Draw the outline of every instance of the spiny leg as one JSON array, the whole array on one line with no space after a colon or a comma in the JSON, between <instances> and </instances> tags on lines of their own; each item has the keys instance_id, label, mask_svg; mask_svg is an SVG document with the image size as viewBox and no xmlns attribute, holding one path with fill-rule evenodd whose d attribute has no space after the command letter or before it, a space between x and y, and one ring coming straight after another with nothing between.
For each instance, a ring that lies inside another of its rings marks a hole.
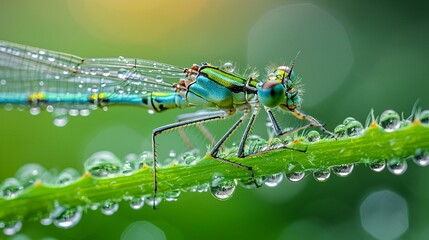
<instances>
[{"instance_id":1,"label":"spiny leg","mask_svg":"<svg viewBox=\"0 0 429 240\"><path fill-rule=\"evenodd\" d=\"M227 113L223 112L217 112L217 116L216 114L211 114L211 115L189 120L171 124L160 127L153 130L152 137L152 143L153 161L153 165L154 187L154 193L153 208L155 208L155 203L156 195L158 187L157 184L156 167L157 163L156 158L156 144L155 137L160 134L167 131L172 130L179 128L196 124L204 122L219 120L224 119L227 115Z\"/></svg>"},{"instance_id":2,"label":"spiny leg","mask_svg":"<svg viewBox=\"0 0 429 240\"><path fill-rule=\"evenodd\" d=\"M258 114L259 114L259 108L255 108L250 118L247 126L240 142L240 143L237 155L241 158L245 157L244 153L244 149L246 141L250 133L250 131Z\"/></svg>"},{"instance_id":3,"label":"spiny leg","mask_svg":"<svg viewBox=\"0 0 429 240\"><path fill-rule=\"evenodd\" d=\"M293 110L287 110L289 111L296 117L300 119L309 121L310 123L301 127L297 128L287 131L282 131L279 126L271 110L272 109L267 108L265 109L269 117L269 118L273 125L273 128L277 136L286 135L288 135L296 132L302 130L306 129L310 127L318 127L323 132L332 136L336 136L334 134L323 127L323 125L310 115L307 115L295 109Z\"/></svg>"},{"instance_id":4,"label":"spiny leg","mask_svg":"<svg viewBox=\"0 0 429 240\"><path fill-rule=\"evenodd\" d=\"M222 145L232 134L243 122L248 116L249 112L248 110L245 110L243 116L241 116L239 120L231 127L217 143L213 148L210 153L212 157L221 162L226 163L239 168L246 169L250 172L251 178L254 182L255 186L260 187L255 178L253 168L250 166L248 166L238 163L225 159L221 158L217 156L219 149ZM247 133L247 135L250 130L250 128L248 131L246 127ZM254 123L250 123L250 127L251 126ZM249 120L251 121L254 122L254 118L253 120ZM242 136L244 137L242 138L248 138L246 137Z\"/></svg>"}]
</instances>

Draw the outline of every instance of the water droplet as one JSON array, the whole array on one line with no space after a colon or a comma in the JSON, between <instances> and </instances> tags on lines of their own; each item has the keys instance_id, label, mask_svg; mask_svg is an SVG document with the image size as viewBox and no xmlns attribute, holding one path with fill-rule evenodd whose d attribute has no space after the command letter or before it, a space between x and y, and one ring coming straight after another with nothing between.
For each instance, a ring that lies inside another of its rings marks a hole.
<instances>
[{"instance_id":1,"label":"water droplet","mask_svg":"<svg viewBox=\"0 0 429 240\"><path fill-rule=\"evenodd\" d=\"M22 222L17 220L13 220L15 221L10 221L5 223L4 225L3 232L4 234L9 236L14 235L21 230L22 226Z\"/></svg>"},{"instance_id":2,"label":"water droplet","mask_svg":"<svg viewBox=\"0 0 429 240\"><path fill-rule=\"evenodd\" d=\"M127 70L123 68L122 68L118 70L118 78L123 79L125 79L127 76Z\"/></svg>"},{"instance_id":3,"label":"water droplet","mask_svg":"<svg viewBox=\"0 0 429 240\"><path fill-rule=\"evenodd\" d=\"M84 116L85 117L90 115L90 110L88 109L81 109L79 112L80 116Z\"/></svg>"},{"instance_id":4,"label":"water droplet","mask_svg":"<svg viewBox=\"0 0 429 240\"><path fill-rule=\"evenodd\" d=\"M235 190L236 184L235 180L226 180L225 181L223 177L215 177L215 178L212 182L210 187L210 191L214 197L218 199L219 200L226 200L230 198L231 198Z\"/></svg>"},{"instance_id":5,"label":"water droplet","mask_svg":"<svg viewBox=\"0 0 429 240\"><path fill-rule=\"evenodd\" d=\"M194 156L193 152L188 152L184 153L181 157L181 162L184 164L190 166L188 165L193 165L197 162L196 160L198 159Z\"/></svg>"},{"instance_id":6,"label":"water droplet","mask_svg":"<svg viewBox=\"0 0 429 240\"><path fill-rule=\"evenodd\" d=\"M118 210L119 206L120 205L116 202L111 200L106 200L101 206L101 212L105 215L112 215Z\"/></svg>"},{"instance_id":7,"label":"water droplet","mask_svg":"<svg viewBox=\"0 0 429 240\"><path fill-rule=\"evenodd\" d=\"M353 170L354 166L354 164L349 164L345 165L335 166L332 168L333 171L337 176L344 177L348 176Z\"/></svg>"},{"instance_id":8,"label":"water droplet","mask_svg":"<svg viewBox=\"0 0 429 240\"><path fill-rule=\"evenodd\" d=\"M172 191L164 193L164 197L166 201L170 202L175 201L177 201L178 197L179 197L181 192L177 190L176 191Z\"/></svg>"},{"instance_id":9,"label":"water droplet","mask_svg":"<svg viewBox=\"0 0 429 240\"><path fill-rule=\"evenodd\" d=\"M30 114L33 115L38 115L41 111L40 107L31 107L30 110Z\"/></svg>"},{"instance_id":10,"label":"water droplet","mask_svg":"<svg viewBox=\"0 0 429 240\"><path fill-rule=\"evenodd\" d=\"M53 217L53 222L55 226L60 228L67 229L73 227L78 224L82 216L82 209L79 207L74 207L68 208L61 206L56 206L52 213L51 214L52 219Z\"/></svg>"},{"instance_id":11,"label":"water droplet","mask_svg":"<svg viewBox=\"0 0 429 240\"><path fill-rule=\"evenodd\" d=\"M80 174L75 169L71 168L67 168L60 173L56 181L56 184L63 185L67 185L72 183L80 177Z\"/></svg>"},{"instance_id":12,"label":"water droplet","mask_svg":"<svg viewBox=\"0 0 429 240\"><path fill-rule=\"evenodd\" d=\"M155 198L151 197L147 197L146 199L145 197L145 204L153 208L157 206L161 203L162 199L161 197L157 197Z\"/></svg>"},{"instance_id":13,"label":"water droplet","mask_svg":"<svg viewBox=\"0 0 429 240\"><path fill-rule=\"evenodd\" d=\"M48 174L50 173L46 172L45 168L38 164L32 163L23 166L19 169L17 170L16 174L16 178L23 184L24 188L34 184L37 180L43 181L41 180L49 178Z\"/></svg>"},{"instance_id":14,"label":"water droplet","mask_svg":"<svg viewBox=\"0 0 429 240\"><path fill-rule=\"evenodd\" d=\"M13 198L17 196L23 189L23 187L19 181L17 179L13 178L7 178L9 179L5 179L0 187L0 196L4 197L5 198Z\"/></svg>"},{"instance_id":15,"label":"water droplet","mask_svg":"<svg viewBox=\"0 0 429 240\"><path fill-rule=\"evenodd\" d=\"M49 226L48 225L52 224L53 220L50 215L48 216L42 217L39 222L41 222L39 223L45 226Z\"/></svg>"},{"instance_id":16,"label":"water droplet","mask_svg":"<svg viewBox=\"0 0 429 240\"><path fill-rule=\"evenodd\" d=\"M391 132L398 129L400 126L400 117L398 113L392 110L385 110L380 116L380 126L385 129L386 132Z\"/></svg>"},{"instance_id":17,"label":"water droplet","mask_svg":"<svg viewBox=\"0 0 429 240\"><path fill-rule=\"evenodd\" d=\"M298 182L302 180L305 176L305 172L290 172L292 173L287 173L286 176L287 179L292 182Z\"/></svg>"},{"instance_id":18,"label":"water droplet","mask_svg":"<svg viewBox=\"0 0 429 240\"><path fill-rule=\"evenodd\" d=\"M137 170L141 168L143 164L142 163L140 160L139 156L136 154L128 154L124 159L124 163L122 169L122 173L127 176L130 175Z\"/></svg>"},{"instance_id":19,"label":"water droplet","mask_svg":"<svg viewBox=\"0 0 429 240\"><path fill-rule=\"evenodd\" d=\"M275 187L282 182L283 178L283 173L276 173L278 174L269 175L271 176L266 176L265 179L264 184L269 187Z\"/></svg>"},{"instance_id":20,"label":"water droplet","mask_svg":"<svg viewBox=\"0 0 429 240\"><path fill-rule=\"evenodd\" d=\"M257 188L257 186L262 186L263 183L264 185L264 179L262 178L257 178L253 179L251 178L247 178L249 179L240 180L239 185L247 189L250 189ZM256 180L256 185L255 183Z\"/></svg>"},{"instance_id":21,"label":"water droplet","mask_svg":"<svg viewBox=\"0 0 429 240\"><path fill-rule=\"evenodd\" d=\"M363 127L361 123L360 122L355 120L351 120L346 126L347 130L347 135L351 137L353 137L361 135L363 131Z\"/></svg>"},{"instance_id":22,"label":"water droplet","mask_svg":"<svg viewBox=\"0 0 429 240\"><path fill-rule=\"evenodd\" d=\"M55 57L51 56L48 56L47 60L48 58L48 61L53 62L55 61Z\"/></svg>"},{"instance_id":23,"label":"water droplet","mask_svg":"<svg viewBox=\"0 0 429 240\"><path fill-rule=\"evenodd\" d=\"M385 169L385 165L386 165L384 160L378 160L380 161L376 161L369 164L369 168L373 171L376 172L380 172L384 170Z\"/></svg>"},{"instance_id":24,"label":"water droplet","mask_svg":"<svg viewBox=\"0 0 429 240\"><path fill-rule=\"evenodd\" d=\"M320 140L320 133L314 130L313 130L309 132L308 133L306 137L309 142L316 142Z\"/></svg>"},{"instance_id":25,"label":"water droplet","mask_svg":"<svg viewBox=\"0 0 429 240\"><path fill-rule=\"evenodd\" d=\"M169 157L173 158L176 157L176 152L174 150L170 150L169 155Z\"/></svg>"},{"instance_id":26,"label":"water droplet","mask_svg":"<svg viewBox=\"0 0 429 240\"><path fill-rule=\"evenodd\" d=\"M53 122L55 126L59 127L63 127L68 123L68 119L67 116L58 116L60 117L55 117Z\"/></svg>"},{"instance_id":27,"label":"water droplet","mask_svg":"<svg viewBox=\"0 0 429 240\"><path fill-rule=\"evenodd\" d=\"M334 132L336 136L337 137L339 138L347 136L347 129L346 125L342 124L341 124L336 127L335 126Z\"/></svg>"},{"instance_id":28,"label":"water droplet","mask_svg":"<svg viewBox=\"0 0 429 240\"><path fill-rule=\"evenodd\" d=\"M199 192L207 192L209 188L210 184L206 183L202 184L196 186L196 191Z\"/></svg>"},{"instance_id":29,"label":"water droplet","mask_svg":"<svg viewBox=\"0 0 429 240\"><path fill-rule=\"evenodd\" d=\"M1 79L0 81L0 85L6 85L7 81L5 79Z\"/></svg>"},{"instance_id":30,"label":"water droplet","mask_svg":"<svg viewBox=\"0 0 429 240\"><path fill-rule=\"evenodd\" d=\"M425 125L429 125L429 110L426 110L422 111L419 115L419 119L421 123Z\"/></svg>"},{"instance_id":31,"label":"water droplet","mask_svg":"<svg viewBox=\"0 0 429 240\"><path fill-rule=\"evenodd\" d=\"M419 166L424 167L429 165L429 152L425 151L421 149L417 149L413 161Z\"/></svg>"},{"instance_id":32,"label":"water droplet","mask_svg":"<svg viewBox=\"0 0 429 240\"><path fill-rule=\"evenodd\" d=\"M95 76L97 73L97 69L96 68L92 68L89 70L89 74Z\"/></svg>"},{"instance_id":33,"label":"water droplet","mask_svg":"<svg viewBox=\"0 0 429 240\"><path fill-rule=\"evenodd\" d=\"M343 122L344 125L348 125L350 122L356 120L352 117L347 117Z\"/></svg>"},{"instance_id":34,"label":"water droplet","mask_svg":"<svg viewBox=\"0 0 429 240\"><path fill-rule=\"evenodd\" d=\"M234 72L235 68L234 64L230 62L227 62L223 64L223 70L224 70L231 73Z\"/></svg>"},{"instance_id":35,"label":"water droplet","mask_svg":"<svg viewBox=\"0 0 429 240\"><path fill-rule=\"evenodd\" d=\"M152 114L151 115L155 113L155 111L151 109L149 109L147 110L148 114Z\"/></svg>"},{"instance_id":36,"label":"water droplet","mask_svg":"<svg viewBox=\"0 0 429 240\"><path fill-rule=\"evenodd\" d=\"M162 76L158 75L157 75L155 79L156 82L158 83L162 83L163 81L163 80Z\"/></svg>"},{"instance_id":37,"label":"water droplet","mask_svg":"<svg viewBox=\"0 0 429 240\"><path fill-rule=\"evenodd\" d=\"M79 114L79 110L75 109L70 109L69 111L69 115L72 116L78 116Z\"/></svg>"},{"instance_id":38,"label":"water droplet","mask_svg":"<svg viewBox=\"0 0 429 240\"><path fill-rule=\"evenodd\" d=\"M108 111L108 107L106 106L105 106L101 109L105 112Z\"/></svg>"},{"instance_id":39,"label":"water droplet","mask_svg":"<svg viewBox=\"0 0 429 240\"><path fill-rule=\"evenodd\" d=\"M106 151L102 151L94 154L85 161L85 170L89 172L92 176L99 177L112 177L117 175L121 173L122 167L122 163L113 153Z\"/></svg>"},{"instance_id":40,"label":"water droplet","mask_svg":"<svg viewBox=\"0 0 429 240\"><path fill-rule=\"evenodd\" d=\"M102 73L102 75L106 77L110 75L110 70L107 68L103 68Z\"/></svg>"},{"instance_id":41,"label":"water droplet","mask_svg":"<svg viewBox=\"0 0 429 240\"><path fill-rule=\"evenodd\" d=\"M145 164L149 166L152 166L153 164L153 156L152 152L148 151L144 151L140 156L141 163Z\"/></svg>"},{"instance_id":42,"label":"water droplet","mask_svg":"<svg viewBox=\"0 0 429 240\"><path fill-rule=\"evenodd\" d=\"M329 169L322 169L324 170L319 170L313 171L313 175L316 181L323 182L327 180L329 178L331 173Z\"/></svg>"},{"instance_id":43,"label":"water droplet","mask_svg":"<svg viewBox=\"0 0 429 240\"><path fill-rule=\"evenodd\" d=\"M404 173L407 169L407 162L405 161L396 160L392 160L388 163L387 167L389 171L395 175L400 175Z\"/></svg>"},{"instance_id":44,"label":"water droplet","mask_svg":"<svg viewBox=\"0 0 429 240\"><path fill-rule=\"evenodd\" d=\"M144 203L144 198L140 197L135 197L130 200L130 207L135 210L141 209L143 207Z\"/></svg>"},{"instance_id":45,"label":"water droplet","mask_svg":"<svg viewBox=\"0 0 429 240\"><path fill-rule=\"evenodd\" d=\"M48 105L46 108L46 111L52 113L54 111L54 107L52 105Z\"/></svg>"}]
</instances>

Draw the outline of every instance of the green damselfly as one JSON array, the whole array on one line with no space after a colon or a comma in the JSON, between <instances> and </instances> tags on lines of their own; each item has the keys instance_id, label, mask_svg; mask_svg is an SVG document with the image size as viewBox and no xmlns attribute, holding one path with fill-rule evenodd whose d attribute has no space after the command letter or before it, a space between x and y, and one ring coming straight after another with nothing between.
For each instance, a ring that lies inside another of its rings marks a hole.
<instances>
[{"instance_id":1,"label":"green damselfly","mask_svg":"<svg viewBox=\"0 0 429 240\"><path fill-rule=\"evenodd\" d=\"M301 100L301 91L299 87L299 79L293 69L294 64L276 67L262 82L253 75L247 77L235 73L229 63L220 68L206 63L198 65L194 64L191 68L181 68L171 65L150 60L123 58L93 58L85 59L69 54L46 50L4 41L0 41L0 104L27 105L34 109L44 108L58 114L73 114L77 111L86 111L91 108L102 107L109 105L136 105L157 112L177 108L197 107L216 110L183 115L178 122L154 129L152 135L153 170L154 176L154 196L156 196L157 189L156 166L156 136L166 131L211 121L225 119L237 112L241 112L242 116L233 125L216 143L210 152L211 156L220 161L249 171L253 180L257 186L252 167L220 158L218 152L222 145L243 122L248 120L238 148L238 157L245 158L245 144L257 116L262 108L266 111L271 122L276 135L289 134L312 126L320 128L323 132L333 135L314 118L299 111ZM282 131L271 109L278 107L289 112L298 118L309 121L307 125L288 131Z\"/></svg>"}]
</instances>

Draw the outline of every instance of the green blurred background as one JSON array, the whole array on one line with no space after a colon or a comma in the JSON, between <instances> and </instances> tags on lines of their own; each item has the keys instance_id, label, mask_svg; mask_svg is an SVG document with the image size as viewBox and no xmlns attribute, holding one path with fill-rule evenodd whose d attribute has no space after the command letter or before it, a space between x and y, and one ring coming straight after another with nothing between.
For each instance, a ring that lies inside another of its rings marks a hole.
<instances>
[{"instance_id":1,"label":"green blurred background","mask_svg":"<svg viewBox=\"0 0 429 240\"><path fill-rule=\"evenodd\" d=\"M176 1L100 0L40 1L2 0L0 4L0 39L73 54L84 57L115 57L120 56L150 59L185 67L205 61L217 64L224 59L236 62L241 69L252 66L260 70L263 77L266 65L289 63L300 52L295 66L305 84L303 110L326 123L326 127L331 130L345 118L351 116L363 122L372 107L378 115L385 109L393 109L408 116L416 100L422 108L429 108L429 83L427 76L429 49L429 18L426 5L415 2L369 1L290 1L278 0L260 1L196 0ZM177 202L161 204L159 209L155 211L146 206L139 211L131 210L127 203L121 203L119 211L112 216L105 216L96 210L88 212L77 226L67 231L26 221L18 237L30 239L121 239L208 239L375 239L426 239L429 234L429 194L427 190L429 170L410 163L407 172L401 176L395 176L386 171L377 174L359 165L348 178L332 176L326 183L319 183L309 176L299 183L282 182L277 188L246 189L238 188L233 198L225 202L218 201L208 193L183 193ZM0 155L0 181L15 174L17 169L27 163L36 162L48 168L64 169L70 166L83 172L83 163L91 154L101 150L109 150L121 158L128 154L150 149L151 129L175 121L175 116L186 111L174 111L150 116L146 110L133 107L112 107L106 112L94 110L89 117L70 118L67 126L60 128L52 124L53 117L46 112L32 117L27 110L0 111L1 150ZM161 151L166 152L171 149L181 152L172 142L164 139ZM265 133L264 118L258 121L255 133ZM172 133L166 138L177 138L177 134Z\"/></svg>"}]
</instances>

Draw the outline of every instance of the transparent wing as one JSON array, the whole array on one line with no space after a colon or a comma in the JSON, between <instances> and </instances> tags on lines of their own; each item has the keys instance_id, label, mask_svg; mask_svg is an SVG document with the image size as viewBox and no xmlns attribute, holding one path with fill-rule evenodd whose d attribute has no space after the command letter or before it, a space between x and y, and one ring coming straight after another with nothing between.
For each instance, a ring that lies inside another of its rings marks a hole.
<instances>
[{"instance_id":1,"label":"transparent wing","mask_svg":"<svg viewBox=\"0 0 429 240\"><path fill-rule=\"evenodd\" d=\"M169 92L174 91L172 86L182 78L186 78L182 68L149 60L124 58L101 58L85 59L69 54L46 50L8 42L0 41L0 94L15 94L19 96L32 93L43 92L55 93L59 96L70 94L80 94L85 95L102 92L108 95L141 94L154 91L161 92Z\"/></svg>"}]
</instances>

